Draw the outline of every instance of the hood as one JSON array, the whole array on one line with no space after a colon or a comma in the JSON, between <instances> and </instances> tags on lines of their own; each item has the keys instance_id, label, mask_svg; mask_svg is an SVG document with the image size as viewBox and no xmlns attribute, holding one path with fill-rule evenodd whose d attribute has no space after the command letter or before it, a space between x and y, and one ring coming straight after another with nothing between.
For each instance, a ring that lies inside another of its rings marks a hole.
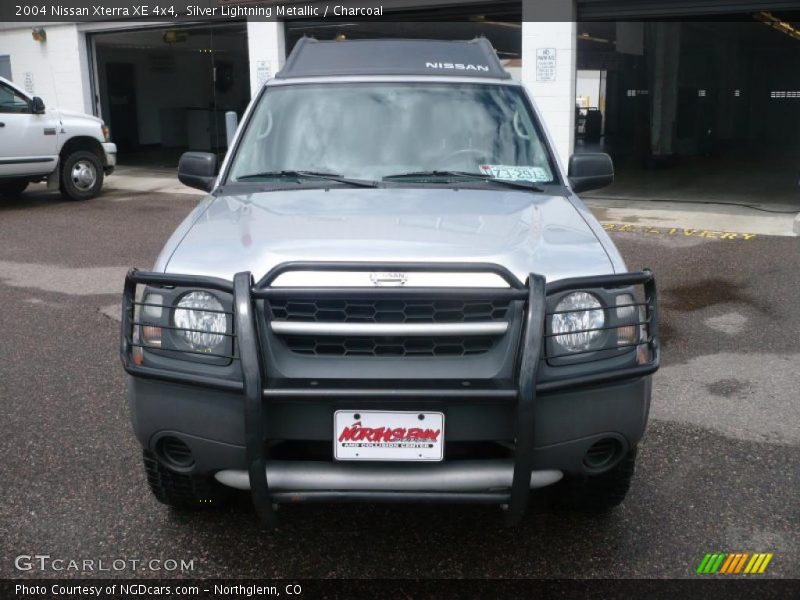
<instances>
[{"instance_id":1,"label":"hood","mask_svg":"<svg viewBox=\"0 0 800 600\"><path fill-rule=\"evenodd\" d=\"M88 121L95 122L99 124L103 123L102 119L95 116L80 112L67 110L65 109L56 108L51 111L58 114L61 119L70 119L68 120L80 119Z\"/></svg>"},{"instance_id":2,"label":"hood","mask_svg":"<svg viewBox=\"0 0 800 600\"><path fill-rule=\"evenodd\" d=\"M186 274L200 274L232 279L235 273L250 270L258 280L276 265L288 261L485 262L503 265L524 282L531 271L543 274L548 281L569 277L614 273L613 264L600 241L577 210L565 197L514 191L413 188L334 188L260 192L211 198L190 215L162 252L155 270Z\"/></svg>"}]
</instances>

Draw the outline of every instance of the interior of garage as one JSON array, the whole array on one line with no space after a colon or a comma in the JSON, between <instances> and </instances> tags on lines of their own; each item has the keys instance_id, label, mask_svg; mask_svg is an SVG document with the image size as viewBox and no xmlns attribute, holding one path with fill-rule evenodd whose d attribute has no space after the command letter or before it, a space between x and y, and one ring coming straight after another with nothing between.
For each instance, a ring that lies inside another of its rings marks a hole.
<instances>
[{"instance_id":1,"label":"interior of garage","mask_svg":"<svg viewBox=\"0 0 800 600\"><path fill-rule=\"evenodd\" d=\"M795 210L800 201L800 48L800 25L791 14L757 12L709 17L697 21L605 22L583 21L578 23L576 90L576 151L605 151L613 156L617 170L616 184L591 195L611 198L749 204L776 211ZM512 5L479 8L474 5L425 13L425 22L327 22L299 21L286 23L287 54L303 34L322 39L351 39L383 37L471 39L478 35L487 36L512 74L518 77L521 64L521 13Z\"/></svg>"},{"instance_id":2,"label":"interior of garage","mask_svg":"<svg viewBox=\"0 0 800 600\"><path fill-rule=\"evenodd\" d=\"M796 210L800 200L800 65L800 24L779 14L756 13L725 21L578 23L578 35L576 103L583 106L576 119L576 151L602 150L612 154L618 171L615 185L590 195L612 198L747 204L751 202L769 210ZM591 75L590 85L580 79Z\"/></svg>"},{"instance_id":3,"label":"interior of garage","mask_svg":"<svg viewBox=\"0 0 800 600\"><path fill-rule=\"evenodd\" d=\"M246 25L242 22L198 27L153 28L93 34L91 40L94 56L97 111L111 127L113 139L118 144L120 165L145 164L174 171L181 153L190 150L224 153L226 148L225 113L233 110L240 118L250 98Z\"/></svg>"}]
</instances>

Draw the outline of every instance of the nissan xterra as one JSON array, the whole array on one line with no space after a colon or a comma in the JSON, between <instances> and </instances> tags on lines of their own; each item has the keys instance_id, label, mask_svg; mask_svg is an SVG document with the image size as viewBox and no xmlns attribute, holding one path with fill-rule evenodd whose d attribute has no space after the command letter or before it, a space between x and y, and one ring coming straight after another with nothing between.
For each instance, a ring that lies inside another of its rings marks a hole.
<instances>
[{"instance_id":1,"label":"nissan xterra","mask_svg":"<svg viewBox=\"0 0 800 600\"><path fill-rule=\"evenodd\" d=\"M598 510L618 505L627 492L649 411L651 377L659 363L655 282L650 271L629 272L611 240L575 193L611 183L614 169L607 154L574 154L564 172L528 92L503 69L488 40L464 42L385 40L329 42L301 39L283 69L257 93L219 170L213 154L187 153L180 159L179 180L209 192L168 240L152 272L129 271L123 297L121 355L128 377L128 403L150 486L157 499L176 508L222 505L232 488L250 490L258 515L269 524L279 503L305 501L427 501L492 503L505 507L512 523L523 515L531 490L558 482L571 505Z\"/></svg>"}]
</instances>

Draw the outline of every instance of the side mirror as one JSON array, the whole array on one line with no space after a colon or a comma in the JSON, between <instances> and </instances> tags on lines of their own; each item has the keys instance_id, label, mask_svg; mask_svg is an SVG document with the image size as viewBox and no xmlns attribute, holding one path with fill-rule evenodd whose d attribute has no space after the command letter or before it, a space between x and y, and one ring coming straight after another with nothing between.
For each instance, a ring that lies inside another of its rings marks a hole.
<instances>
[{"instance_id":1,"label":"side mirror","mask_svg":"<svg viewBox=\"0 0 800 600\"><path fill-rule=\"evenodd\" d=\"M569 160L568 173L569 182L575 193L602 188L614 182L614 169L612 160L608 154L602 153L582 153L572 155Z\"/></svg>"},{"instance_id":2,"label":"side mirror","mask_svg":"<svg viewBox=\"0 0 800 600\"><path fill-rule=\"evenodd\" d=\"M212 191L217 174L217 157L214 153L196 152L186 152L180 158L178 170L178 180L185 185L205 191Z\"/></svg>"},{"instance_id":3,"label":"side mirror","mask_svg":"<svg viewBox=\"0 0 800 600\"><path fill-rule=\"evenodd\" d=\"M45 114L45 105L43 101L40 97L37 96L32 98L31 103L31 109L33 114Z\"/></svg>"}]
</instances>

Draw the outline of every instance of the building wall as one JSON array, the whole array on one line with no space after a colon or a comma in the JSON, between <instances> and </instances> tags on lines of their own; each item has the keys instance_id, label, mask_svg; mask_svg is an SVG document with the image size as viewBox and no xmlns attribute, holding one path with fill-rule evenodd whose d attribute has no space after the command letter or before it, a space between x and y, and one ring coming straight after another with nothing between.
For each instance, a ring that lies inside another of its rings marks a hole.
<instances>
[{"instance_id":1,"label":"building wall","mask_svg":"<svg viewBox=\"0 0 800 600\"><path fill-rule=\"evenodd\" d=\"M44 43L33 40L31 26L0 29L0 55L9 55L10 59L12 78L14 83L33 94L42 97L46 105L82 112L91 111L88 92L89 86L85 38L79 32L76 24L49 24L45 26L47 39Z\"/></svg>"},{"instance_id":2,"label":"building wall","mask_svg":"<svg viewBox=\"0 0 800 600\"><path fill-rule=\"evenodd\" d=\"M521 80L531 92L540 114L549 133L560 163L566 168L574 147L576 56L577 52L576 27L576 0L537 0L523 3L522 44L522 65ZM554 57L551 61L544 60L547 56ZM554 65L553 69L546 68Z\"/></svg>"},{"instance_id":3,"label":"building wall","mask_svg":"<svg viewBox=\"0 0 800 600\"><path fill-rule=\"evenodd\" d=\"M42 97L46 105L92 114L94 110L91 92L91 81L87 48L86 33L109 27L80 25L76 23L45 24L47 39L43 44L32 39L30 26L18 27L0 23L0 56L9 55L12 81L24 89L26 80L32 83L32 94ZM281 67L285 59L285 45L282 22L249 22L248 27L249 63L235 65L237 81L249 80L252 95L258 91L258 83L275 74ZM186 98L196 86L192 82L160 81L158 76L143 75L143 84L155 84L161 92ZM158 136L154 133L154 117L140 113L142 141L156 141ZM145 96L140 103L140 112L152 100L158 105L160 100ZM104 64L98 64L98 78L104 78ZM147 61L145 54L133 60L138 64ZM199 95L201 104L207 100L203 91ZM119 24L115 24L114 30L126 29ZM180 104L190 104L187 98ZM142 72L147 73L148 69L143 67ZM141 26L133 23L131 28Z\"/></svg>"},{"instance_id":4,"label":"building wall","mask_svg":"<svg viewBox=\"0 0 800 600\"><path fill-rule=\"evenodd\" d=\"M247 27L249 58L250 88L251 96L255 97L266 80L274 76L278 72L285 62L285 45L284 24L280 22L268 22L248 21Z\"/></svg>"},{"instance_id":5,"label":"building wall","mask_svg":"<svg viewBox=\"0 0 800 600\"><path fill-rule=\"evenodd\" d=\"M522 80L530 91L550 135L560 162L565 168L574 146L575 110L576 30L575 22L529 22L525 21L522 30ZM537 55L541 51L555 51L555 72L551 77L541 71Z\"/></svg>"}]
</instances>

